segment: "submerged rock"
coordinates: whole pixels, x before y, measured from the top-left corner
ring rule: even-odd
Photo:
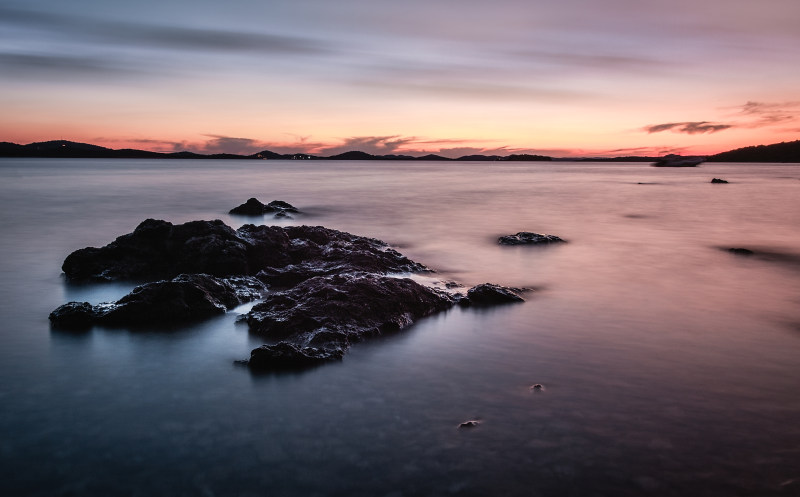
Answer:
[[[462,429],[463,428],[472,428],[476,427],[480,424],[480,420],[469,420],[463,422],[459,424],[458,428]]]
[[[717,178],[713,178],[711,181],[712,184],[725,184],[729,183],[728,181],[723,179]]]
[[[733,254],[747,256],[754,255],[754,251],[744,248],[728,248],[727,251]]]
[[[529,232],[519,232],[514,235],[509,235],[498,237],[498,243],[502,245],[532,245],[558,243],[563,243],[566,241],[555,235],[545,234],[540,234]]]
[[[87,302],[71,302],[61,306],[50,314],[49,319],[54,327],[62,329],[75,329],[86,328],[94,324],[117,326],[125,326],[149,324],[172,324],[196,321],[223,313],[237,305],[257,299],[266,290],[266,286],[255,278],[242,277],[222,279],[203,274],[179,275],[171,280],[158,281],[138,286],[131,292],[114,303],[104,303],[93,306]]]
[[[459,302],[463,305],[492,305],[517,302],[524,302],[524,299],[517,293],[522,290],[509,288],[494,284],[488,283],[484,283],[471,288],[467,293],[466,299]]]
[[[286,217],[290,213],[297,213],[301,212],[297,208],[286,202],[278,200],[275,200],[265,205],[256,198],[250,198],[244,203],[230,210],[229,213],[232,214],[250,216],[258,216],[266,214],[275,214],[276,217]]]

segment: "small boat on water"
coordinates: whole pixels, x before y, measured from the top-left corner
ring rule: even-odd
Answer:
[[[659,158],[656,162],[652,163],[652,166],[657,167],[694,167],[705,161],[705,157],[697,156],[682,156],[675,154],[669,154]]]

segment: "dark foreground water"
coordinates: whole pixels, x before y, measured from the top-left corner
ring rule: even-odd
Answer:
[[[800,165],[707,164],[695,169],[658,169],[642,164],[532,163],[441,163],[0,160],[0,496],[485,496],[800,496]],[[538,288],[524,304],[487,309],[457,309],[423,320],[403,333],[353,347],[343,362],[299,374],[255,376],[233,363],[261,343],[235,322],[237,312],[178,330],[143,332],[97,328],[81,335],[51,331],[46,315],[67,300],[108,301],[132,289],[128,284],[74,286],[65,282],[59,266],[73,249],[106,244],[150,216],[175,222],[219,218],[235,227],[255,220],[230,217],[226,211],[250,197],[287,200],[307,212],[289,223],[316,224],[386,240],[408,256],[438,270],[442,278],[470,285],[485,282]],[[557,234],[569,244],[542,248],[497,246],[495,237],[523,230]],[[720,248],[747,247],[758,253],[742,258]],[[472,418],[483,422],[472,430],[459,430],[456,425]],[[710,185],[711,177],[726,178],[730,185]]]

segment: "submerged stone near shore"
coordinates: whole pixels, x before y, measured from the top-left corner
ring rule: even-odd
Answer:
[[[245,316],[250,332],[272,342],[252,351],[247,364],[254,370],[303,368],[340,359],[352,343],[408,327],[416,320],[459,304],[485,305],[522,300],[515,290],[491,284],[479,285],[464,295],[428,287],[407,278],[392,276],[401,273],[416,273],[431,270],[388,247],[383,241],[316,226],[257,226],[250,224],[234,230],[220,221],[195,221],[179,225],[148,218],[132,232],[101,248],[88,247],[68,255],[62,267],[68,279],[75,281],[160,279],[140,286],[115,303],[94,305],[84,302],[71,302],[55,310],[49,317],[55,328],[87,328],[94,324],[118,326],[189,322],[220,314],[241,303],[262,298],[268,285],[277,290],[270,293]]]
[[[555,235],[545,234],[541,234],[530,232],[519,232],[514,235],[509,235],[498,237],[498,243],[502,245],[533,245],[559,243],[563,243],[566,241]]]
[[[230,214],[250,216],[258,216],[266,214],[273,214],[277,217],[286,217],[290,213],[297,213],[301,212],[297,208],[286,202],[279,200],[272,201],[265,205],[256,198],[250,198],[244,203],[230,210]]]
[[[237,305],[257,299],[266,291],[266,285],[252,277],[237,277],[224,279],[202,274],[184,274],[170,280],[159,281],[137,286],[133,291],[116,302],[92,305],[87,302],[71,302],[61,306],[52,312],[49,318],[54,327],[64,329],[75,329],[86,328],[94,324],[117,326],[132,326],[150,324],[170,324],[190,322],[199,320],[223,313]]]

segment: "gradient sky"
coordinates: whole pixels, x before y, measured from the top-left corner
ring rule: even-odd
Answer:
[[[550,155],[652,155],[666,153],[709,154],[743,146],[800,139],[800,0],[410,0],[389,2],[382,0],[141,0],[125,3],[112,0],[0,0],[0,140],[18,143],[60,139],[147,150],[250,153],[262,150],[331,154],[354,149],[375,153],[437,153],[454,156],[476,153],[540,153]]]

